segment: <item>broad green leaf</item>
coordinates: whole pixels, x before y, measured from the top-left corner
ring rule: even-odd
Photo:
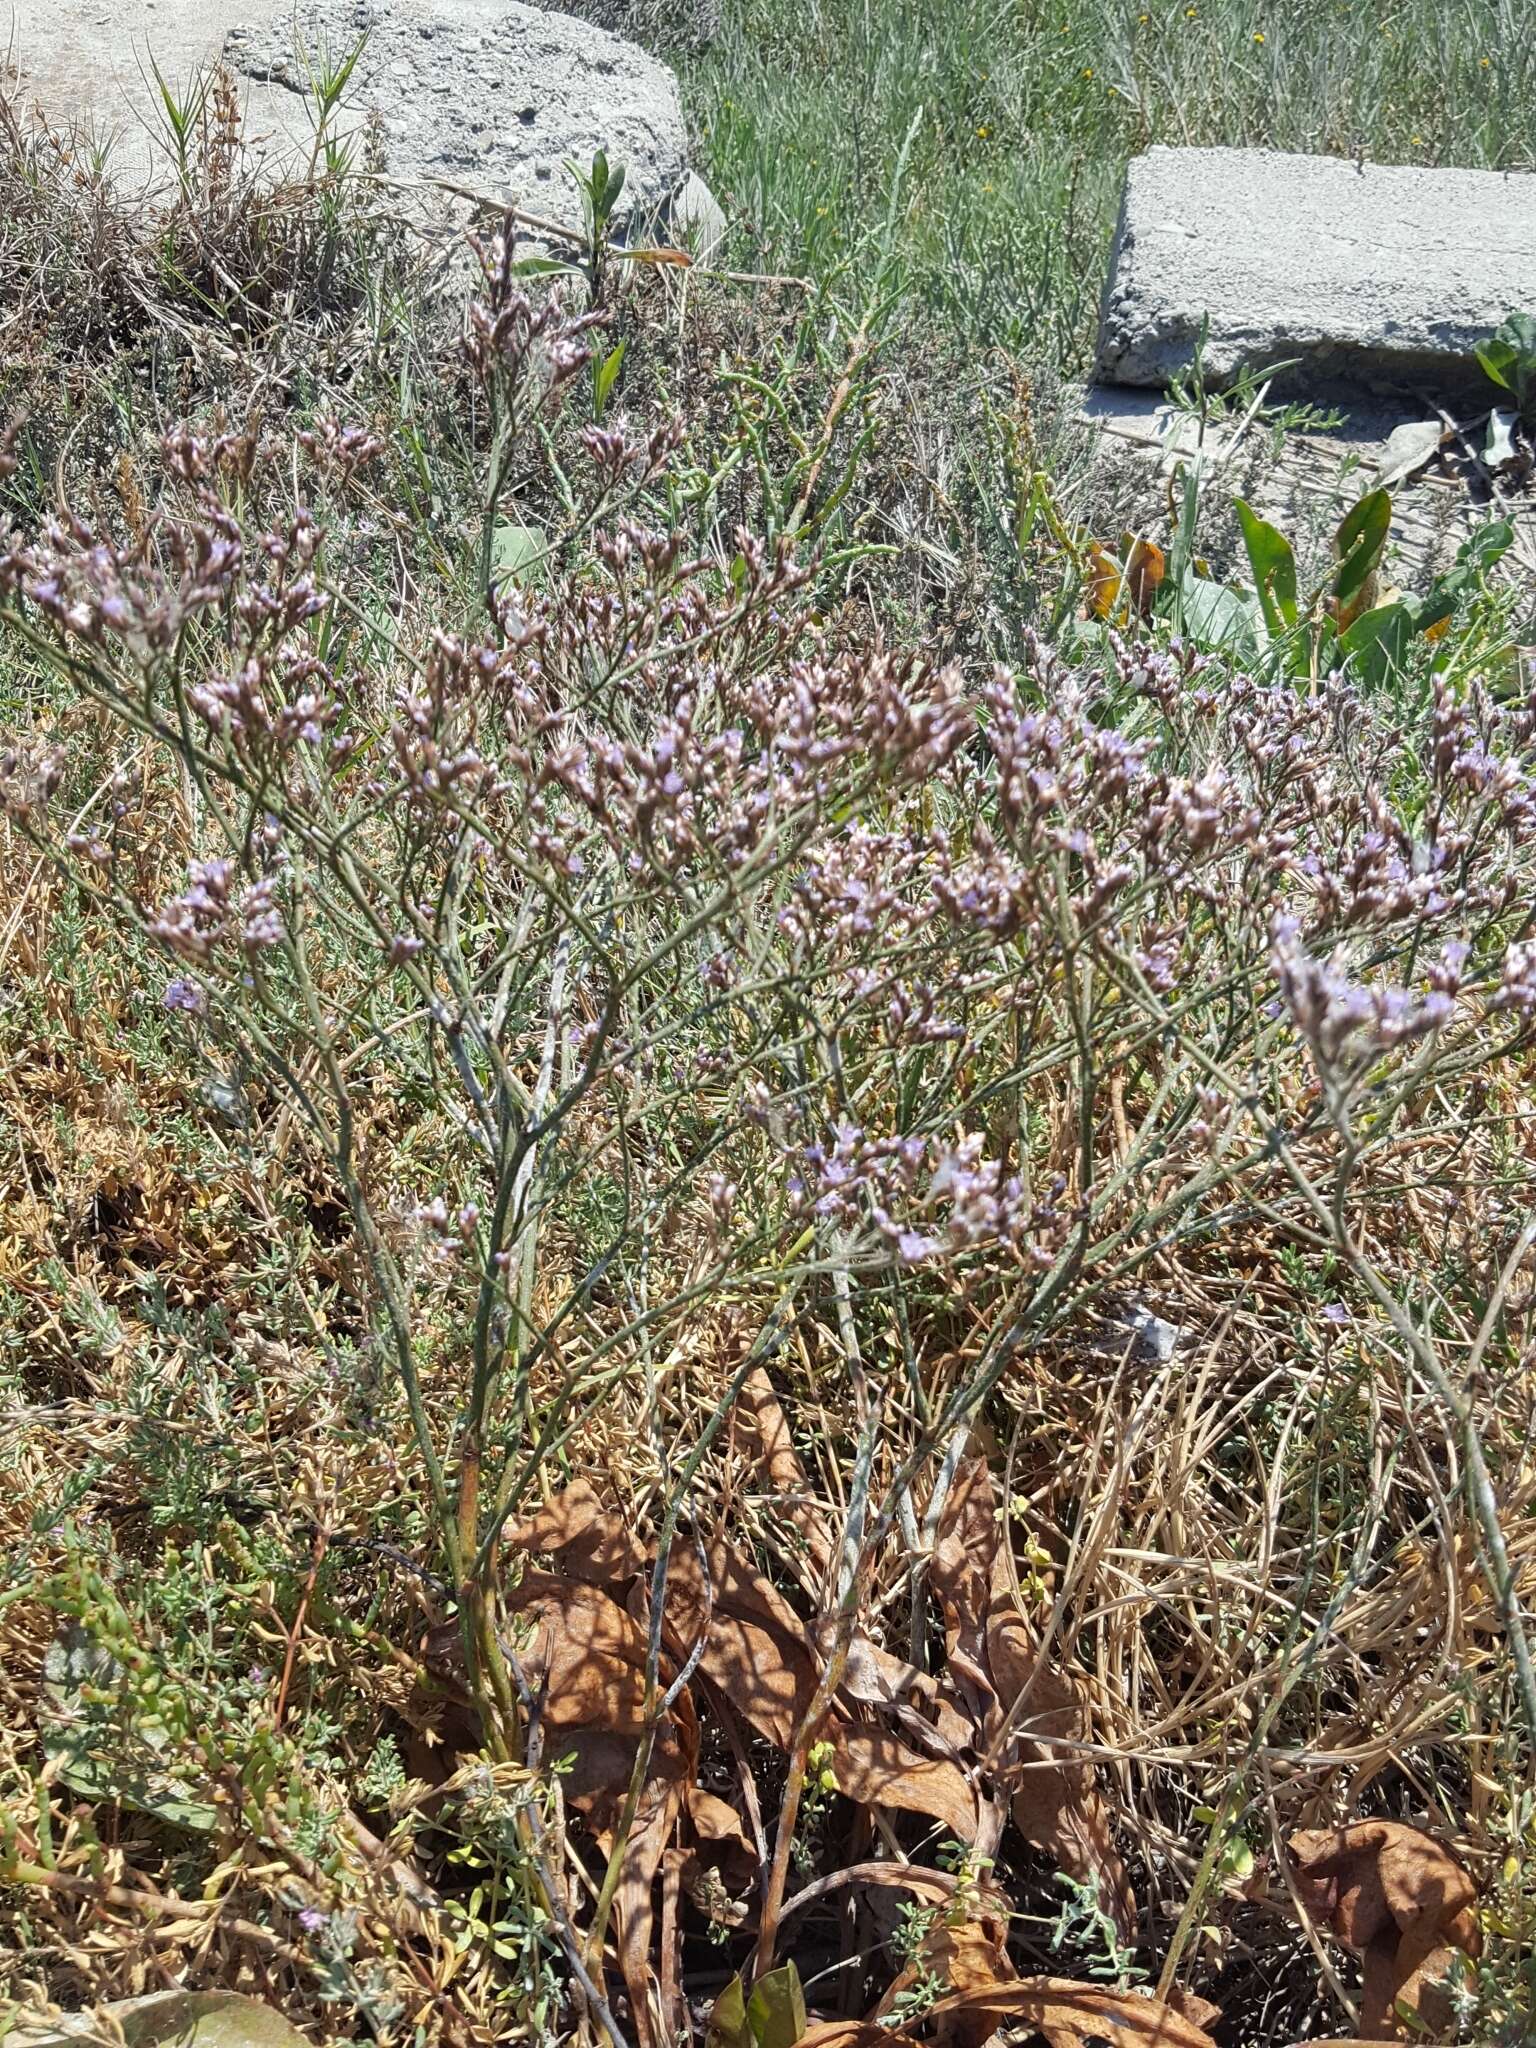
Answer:
[[[1392,503],[1389,492],[1379,488],[1363,497],[1349,512],[1336,530],[1335,545],[1339,565],[1333,580],[1333,592],[1341,627],[1349,624],[1368,585],[1379,564],[1390,530]]]
[[[498,522],[493,534],[491,556],[492,584],[499,587],[516,580],[533,580],[533,572],[542,564],[548,549],[547,535],[541,526]]]
[[[1518,357],[1518,351],[1511,343],[1495,340],[1476,348],[1477,359],[1489,379],[1504,389],[1513,389],[1513,373]]]
[[[548,256],[529,256],[518,260],[511,266],[512,274],[519,277],[534,278],[557,275],[573,275],[573,265]]]
[[[1528,421],[1536,407],[1536,316],[1516,313],[1507,317],[1487,343],[1477,349],[1477,357],[1489,379],[1513,394],[1519,411]]]
[[[100,1805],[121,1805],[152,1816],[172,1826],[196,1833],[209,1833],[217,1823],[217,1810],[211,1803],[197,1799],[191,1790],[171,1774],[129,1761],[124,1754],[111,1754],[107,1747],[67,1730],[53,1729],[44,1734],[44,1753],[58,1765],[58,1778],[84,1799]]]
[[[1340,637],[1338,645],[1341,656],[1353,662],[1360,679],[1371,686],[1384,683],[1403,666],[1409,645],[1418,629],[1414,609],[1399,599],[1364,612]]]
[[[755,2041],[748,2021],[746,1997],[741,1978],[737,1973],[721,1991],[706,2024],[705,2048],[755,2048]]]
[[[1261,615],[1257,601],[1250,593],[1196,576],[1192,570],[1186,572],[1179,586],[1179,613],[1184,631],[1201,646],[1230,652],[1242,659],[1256,656],[1259,646]]]
[[[757,2048],[794,2048],[806,2030],[806,2008],[798,1972],[792,1960],[766,1975],[755,1984],[747,2004],[747,2018]]]
[[[1296,626],[1298,616],[1296,565],[1291,545],[1277,528],[1257,515],[1245,501],[1237,499],[1236,507],[1265,624],[1272,637]]]
[[[1436,580],[1427,596],[1419,602],[1415,612],[1415,629],[1435,637],[1435,628],[1442,628],[1456,605],[1502,558],[1514,541],[1514,526],[1507,518],[1486,523],[1469,535],[1459,548],[1453,566]]]
[[[1494,567],[1514,542],[1515,527],[1509,519],[1501,518],[1487,523],[1472,533],[1458,549],[1457,564],[1480,573]]]

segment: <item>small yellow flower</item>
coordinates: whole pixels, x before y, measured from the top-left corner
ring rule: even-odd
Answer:
[[[1185,16],[1186,20],[1192,20],[1196,18],[1197,14],[1197,8],[1192,5],[1185,8]]]
[[[1411,142],[1411,146],[1418,147],[1423,146],[1422,138],[1416,134],[1410,137]]]
[[[977,127],[975,134],[980,139],[987,139],[991,132],[988,124],[983,123]]]
[[[1082,74],[1086,80],[1091,80],[1094,74],[1092,67],[1084,66]]]
[[[1485,56],[1480,60],[1481,68],[1490,68],[1491,60]]]
[[[1267,40],[1263,32],[1254,32],[1253,40],[1256,45],[1264,45]]]

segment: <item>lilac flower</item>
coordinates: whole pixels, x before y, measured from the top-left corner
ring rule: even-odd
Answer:
[[[1276,918],[1272,927],[1272,957],[1286,1009],[1322,1066],[1358,1060],[1443,1028],[1450,1021],[1454,1007],[1451,996],[1439,988],[1421,999],[1393,986],[1368,987],[1351,981],[1336,962],[1322,963],[1305,952],[1299,942],[1297,920],[1288,916]]]
[[[282,941],[285,930],[281,911],[275,900],[273,881],[263,877],[245,891],[241,900],[241,945],[249,954],[269,949]]]
[[[206,1014],[208,1006],[206,994],[200,985],[186,977],[176,977],[167,983],[162,996],[162,1004],[167,1011],[198,1015]]]
[[[988,1244],[1016,1241],[1027,1227],[1029,1216],[1021,1178],[1006,1174],[1000,1162],[982,1155],[982,1139],[972,1133],[941,1153],[929,1187],[929,1203],[948,1202],[949,1212],[946,1235],[953,1249],[967,1249]]]
[[[1496,1010],[1515,1010],[1526,1016],[1536,1015],[1536,942],[1517,942],[1508,948],[1501,969],[1499,986],[1491,998],[1490,1007]]]
[[[149,920],[148,929],[151,935],[183,958],[196,962],[205,961],[228,930],[229,890],[234,871],[233,862],[224,859],[190,864],[189,886],[183,894],[164,905]]]

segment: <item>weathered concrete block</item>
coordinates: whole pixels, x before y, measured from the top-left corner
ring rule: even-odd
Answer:
[[[729,233],[725,214],[705,180],[696,172],[691,172],[669,202],[665,226],[670,239],[691,250],[700,264],[709,265],[716,261]]]
[[[635,45],[583,21],[504,0],[302,0],[297,8],[286,6],[227,35],[222,55],[244,86],[248,127],[270,126],[303,145],[311,131],[307,68],[322,49],[336,62],[366,35],[337,123],[341,136],[370,115],[380,123],[387,169],[406,181],[458,185],[497,201],[508,200],[568,227],[579,226],[582,204],[566,163],[585,169],[599,148],[627,174],[619,211],[648,213],[666,204],[687,169],[687,137],[674,73]]]
[[[1093,433],[1094,493],[1114,520],[1096,514],[1102,530],[1114,531],[1114,521],[1165,541],[1171,478],[1200,451],[1211,527],[1202,527],[1201,551],[1244,573],[1237,533],[1229,511],[1233,496],[1243,497],[1291,538],[1302,558],[1304,575],[1321,574],[1335,526],[1365,491],[1384,484],[1392,493],[1390,580],[1420,592],[1452,564],[1457,550],[1476,529],[1501,512],[1513,518],[1517,537],[1499,580],[1526,584],[1536,569],[1536,509],[1525,492],[1496,505],[1438,466],[1404,460],[1405,437],[1389,407],[1356,411],[1330,432],[1289,434],[1279,444],[1265,431],[1242,432],[1239,418],[1209,424],[1202,439],[1198,423],[1147,389],[1100,385],[1087,394],[1081,418]]]
[[[1155,147],[1130,163],[1101,319],[1097,374],[1107,382],[1162,387],[1192,364],[1204,317],[1210,316],[1204,368],[1216,387],[1282,360],[1301,359],[1282,384],[1310,393],[1431,390],[1452,397],[1490,395],[1471,352],[1510,311],[1536,308],[1536,176],[1390,166],[1262,151]]]
[[[367,36],[336,121],[336,134],[357,133],[370,116],[380,123],[388,173],[431,192],[434,179],[517,204],[566,226],[580,220],[580,199],[564,167],[567,159],[585,167],[599,146],[627,172],[620,213],[652,214],[665,207],[687,172],[687,137],[674,72],[639,47],[584,21],[505,0],[90,0],[17,0],[11,58],[24,95],[60,126],[79,124],[117,137],[112,162],[128,185],[169,182],[167,151],[150,147],[158,122],[152,64],[182,93],[222,59],[240,86],[247,138],[275,172],[308,161],[312,140],[307,70],[319,60],[338,62]]]

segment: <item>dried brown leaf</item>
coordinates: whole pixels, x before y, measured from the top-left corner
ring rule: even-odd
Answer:
[[[1072,1876],[1096,1881],[1102,1901],[1127,1939],[1135,1934],[1136,1907],[1110,1829],[1091,1762],[1072,1755],[1069,1745],[1085,1742],[1092,1731],[1085,1690],[1078,1678],[1041,1659],[1039,1632],[1018,1609],[1004,1547],[995,1483],[985,1457],[967,1459],[956,1472],[936,1540],[930,1577],[945,1617],[950,1669],[956,1695],[974,1717],[979,1745],[988,1749],[1001,1740],[998,1775],[1011,1791],[1013,1820],[1027,1840],[1056,1858]]]
[[[641,2048],[648,2048],[649,2041],[668,2042],[677,2038],[677,2014],[661,2012],[659,2028],[650,2024],[650,1996],[656,1980],[652,1968],[655,1929],[654,1882],[673,1837],[687,1786],[695,1776],[698,1757],[698,1733],[690,1698],[684,1692],[658,1741],[633,1827],[626,1841],[614,1907],[615,1931],[620,1961]],[[663,1969],[662,1978],[677,1982],[677,1968]]]
[[[787,1920],[793,1913],[837,1890],[852,1886],[907,1891],[919,1899],[952,1911],[961,1880],[960,1874],[908,1862],[890,1861],[868,1861],[847,1865],[814,1880],[785,1904],[782,1917]],[[976,1916],[988,1916],[1006,1923],[1010,1910],[1009,1900],[999,1892],[987,1887],[976,1887],[974,1900]]]
[[[983,1994],[999,1985],[1017,1981],[1017,1973],[1006,1951],[1006,1921],[967,1919],[956,1922],[940,1921],[925,1934],[920,1950],[893,1981],[870,2017],[883,2022],[898,2006],[898,2001],[924,1980],[934,1980],[956,1999]],[[934,2029],[935,2048],[978,2048],[996,2032],[996,2022],[984,2011],[976,2015],[962,2008],[947,2021],[940,2021]]]
[[[658,2023],[654,2007],[658,1978],[653,1964],[656,1930],[654,1883],[673,1838],[686,1793],[697,1772],[698,1730],[690,1696],[684,1692],[657,1731],[633,1824],[625,1840],[614,1904],[614,1931],[619,1960],[642,2048],[674,2037],[675,2017],[662,2012]],[[579,1728],[562,1735],[549,1749],[564,1761],[561,1780],[564,1799],[588,1819],[605,1854],[611,1851],[634,1762],[637,1737],[599,1728]]]
[[[862,1630],[855,1628],[848,1644],[843,1679],[837,1697],[844,1706],[867,1705],[888,1716],[911,1734],[923,1752],[951,1757],[968,1744],[973,1734],[973,1724],[946,1699],[934,1678],[873,1642]],[[808,1627],[807,1636],[823,1665],[833,1653],[842,1628],[836,1616],[823,1616]]]
[[[813,1507],[807,1476],[767,1370],[758,1367],[746,1377],[737,1402],[756,1438],[760,1461],[771,1491],[778,1497],[778,1511],[800,1533],[811,1566],[818,1575],[824,1573],[834,1548],[823,1516]]]
[[[1477,1891],[1469,1875],[1448,1851],[1419,1830],[1403,1823],[1372,1819],[1333,1829],[1298,1832],[1288,1840],[1301,1896],[1363,1960],[1362,2033],[1367,2039],[1380,2040],[1445,2032],[1451,2017],[1448,2001],[1439,1986],[1457,1950],[1475,1957],[1482,1947],[1475,1911]]]
[[[1150,540],[1139,538],[1133,542],[1126,560],[1125,588],[1138,616],[1146,617],[1150,612],[1157,593],[1166,576],[1166,558],[1161,548]]]
[[[861,1804],[886,1806],[931,1817],[941,1823],[953,1837],[968,1844],[975,1840],[977,1825],[976,1799],[964,1775],[955,1764],[919,1755],[887,1731],[870,1726],[832,1725],[825,1732],[833,1752],[833,1768],[840,1791]]]
[[[519,1656],[531,1686],[544,1695],[544,1717],[552,1730],[591,1725],[613,1734],[638,1733],[644,1722],[646,1639],[630,1614],[598,1588],[544,1572],[530,1571],[507,1596],[507,1608],[531,1633]]]
[[[720,1870],[727,1884],[737,1890],[749,1883],[757,1868],[758,1858],[742,1817],[735,1807],[698,1785],[687,1787],[685,1799],[688,1820],[699,1848],[701,1859]]]
[[[647,1568],[647,1554],[623,1515],[605,1505],[589,1482],[578,1478],[529,1518],[507,1532],[505,1542],[514,1549],[556,1556],[565,1575],[602,1586],[638,1575]]]
[[[1185,1986],[1175,1984],[1165,1994],[1165,2002],[1171,2010],[1195,2025],[1208,2030],[1223,2018],[1223,2008]]]
[[[529,1631],[519,1657],[529,1682],[541,1696],[550,1757],[561,1761],[564,1797],[591,1822],[600,1845],[610,1854],[646,1725],[647,1634],[633,1615],[597,1585],[534,1569],[506,1596],[509,1613]],[[642,2048],[673,2036],[674,2016],[654,2008],[657,1979],[651,1963],[655,1936],[654,1886],[695,1778],[699,1737],[691,1695],[684,1689],[655,1732],[638,1806],[622,1846],[613,1911],[617,1952]],[[533,1544],[598,1572],[625,1559],[607,1516],[590,1492],[573,1500],[571,1489],[533,1524]]]
[[[722,1542],[707,1546],[708,1581],[696,1551],[679,1548],[668,1575],[666,1616],[670,1646],[680,1658],[689,1654],[709,1615],[699,1668],[758,1733],[788,1752],[814,1694],[820,1668],[803,1623],[775,1588],[756,1575]],[[884,1729],[833,1721],[826,1730],[840,1789],[853,1800],[927,1814],[967,1843],[976,1837],[975,1799],[957,1765],[921,1755]]]
[[[707,1544],[703,1561],[693,1545],[679,1543],[672,1552],[667,1576],[665,1619],[669,1645],[679,1658],[687,1658],[702,1632],[705,1638],[698,1668],[756,1731],[786,1751],[814,1693],[818,1674],[802,1622],[775,1588],[752,1571],[726,1543]]]
[[[982,1988],[942,2000],[907,2025],[890,2029],[867,2020],[830,2022],[808,2029],[798,2048],[881,2048],[879,2044],[912,2039],[914,2028],[963,2024],[995,2031],[1012,2020],[1030,2026],[1054,2048],[1092,2048],[1108,2039],[1119,2048],[1215,2048],[1209,2033],[1154,1998],[1056,1978],[1034,1978]],[[968,2037],[985,2041],[987,2032]]]
[[[1123,579],[1121,564],[1097,540],[1089,543],[1087,559],[1087,598],[1088,616],[1100,619],[1108,619],[1119,602]]]

